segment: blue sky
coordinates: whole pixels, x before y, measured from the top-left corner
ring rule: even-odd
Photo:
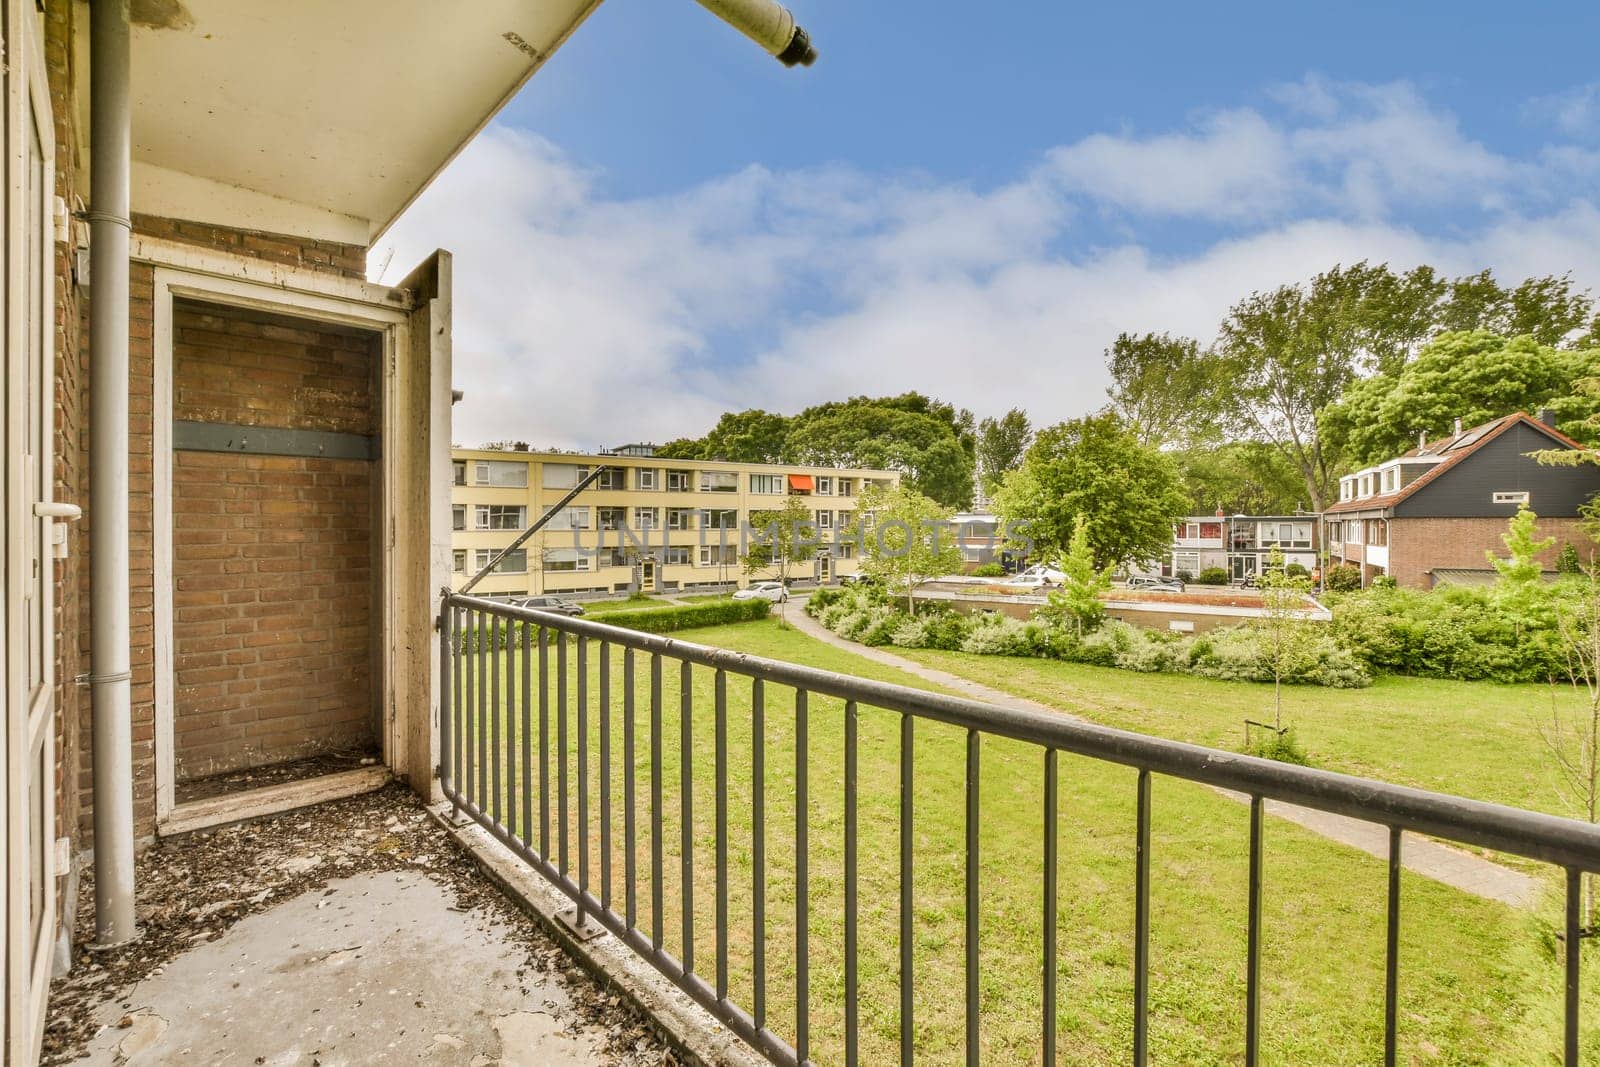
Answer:
[[[457,253],[457,435],[466,442],[511,435],[550,445],[592,446],[700,432],[725,407],[791,410],[840,395],[919,388],[986,415],[1020,404],[1043,423],[1091,411],[1104,395],[1100,354],[1119,330],[1171,329],[1208,338],[1233,299],[1358,257],[1520,275],[1564,271],[1600,286],[1600,87],[1592,60],[1600,13],[1594,5],[1116,5],[790,0],[822,56],[812,69],[784,69],[689,0],[608,0],[384,240],[404,265],[435,245]]]

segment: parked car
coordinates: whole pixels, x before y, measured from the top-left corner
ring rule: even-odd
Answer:
[[[841,575],[839,578],[839,585],[844,586],[867,585],[876,583],[876,578],[863,572]]]
[[[1154,575],[1134,575],[1129,578],[1126,584],[1128,589],[1145,589],[1149,590],[1181,592],[1185,590],[1186,584],[1180,579]]]
[[[772,603],[782,603],[787,601],[789,597],[787,589],[782,582],[774,581],[764,581],[755,583],[748,587],[737,591],[733,595],[734,600],[764,599]]]
[[[541,595],[514,599],[509,602],[514,606],[534,610],[573,616],[583,616],[586,610],[579,604],[558,596]]]

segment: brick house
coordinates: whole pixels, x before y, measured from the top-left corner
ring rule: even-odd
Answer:
[[[1275,515],[1229,515],[1219,510],[1214,516],[1186,516],[1175,523],[1173,543],[1161,562],[1160,573],[1164,576],[1186,576],[1190,581],[1209,568],[1225,569],[1231,582],[1246,582],[1265,571],[1274,550],[1279,552],[1285,565],[1298,564],[1311,573],[1318,567],[1317,523],[1316,516],[1307,514]]]
[[[1555,429],[1547,412],[1539,420],[1518,412],[1463,431],[1459,424],[1451,435],[1436,441],[1421,440],[1415,449],[1341,479],[1339,500],[1323,512],[1329,565],[1347,563],[1361,568],[1363,587],[1379,575],[1390,575],[1405,588],[1430,589],[1448,574],[1451,580],[1494,574],[1486,554],[1502,554],[1507,521],[1524,505],[1539,515],[1540,535],[1557,539],[1543,560],[1550,569],[1563,545],[1571,542],[1585,559],[1597,547],[1581,530],[1578,509],[1600,489],[1600,466],[1563,467],[1540,465],[1529,452],[1583,447]]]

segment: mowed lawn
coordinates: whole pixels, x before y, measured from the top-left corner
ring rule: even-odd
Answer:
[[[1382,862],[1270,819],[1266,839],[1263,1062],[1353,1064],[1381,1061],[1385,868]],[[1247,810],[1203,787],[1158,777],[1153,788],[1152,864],[1151,1047],[1154,1063],[1238,1063],[1243,1049]],[[1552,1062],[1559,1048],[1560,967],[1536,918],[1408,874],[1403,879],[1401,1062],[1484,1064]],[[1131,1042],[1135,774],[1130,770],[1063,755],[1060,762],[1057,1017],[1061,1063],[1127,1063]],[[986,738],[981,748],[981,1038],[984,1063],[1037,1062],[1042,1010],[1043,756],[1030,746]],[[921,721],[915,725],[914,1034],[920,1063],[960,1063],[964,1054],[964,733]],[[899,715],[865,706],[859,712],[860,1011],[862,1063],[892,1062],[899,1046]],[[812,696],[809,705],[809,948],[812,1057],[823,1064],[843,1061],[843,713],[841,701]],[[684,957],[681,670],[666,660],[660,681],[662,909],[655,915],[649,886],[652,861],[649,657],[634,657],[637,925],[648,933],[659,923],[665,948]],[[795,716],[793,692],[765,686],[767,1026],[795,1042]],[[608,737],[615,772],[602,792],[598,646],[589,642],[585,677],[590,809],[587,832],[577,824],[577,650],[568,643],[568,868],[588,849],[591,888],[601,892],[600,819],[609,797],[611,900],[624,908],[624,654],[610,649]],[[729,996],[749,1010],[754,1002],[751,682],[729,675],[727,689]],[[717,956],[714,672],[695,667],[689,681],[695,971],[714,982]],[[921,688],[920,680],[811,639],[773,620],[676,634],[685,639]],[[537,844],[540,838],[536,735],[529,808],[519,811],[523,781],[519,711],[500,717],[502,819]],[[1600,1014],[1600,967],[1586,966],[1586,1014]],[[559,652],[551,642],[550,744],[558,752],[554,675]],[[551,797],[550,852],[559,853],[559,807]],[[1588,1061],[1600,1062],[1600,1028],[1589,1027]],[[521,677],[520,654],[502,657],[503,671]],[[984,681],[1016,682],[991,669]],[[528,715],[537,730],[537,692]]]

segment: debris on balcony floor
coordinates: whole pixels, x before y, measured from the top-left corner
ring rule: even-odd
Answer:
[[[219,797],[266,787],[291,783],[374,765],[380,755],[375,751],[353,751],[349,752],[330,752],[281,763],[250,767],[204,777],[180,781],[175,785],[174,800],[179,804]]]
[[[406,790],[396,785],[376,793],[162,843],[139,857],[138,903],[141,937],[109,953],[82,948],[93,935],[91,885],[82,886],[72,971],[52,985],[44,1063],[356,1064],[410,1060],[478,1065],[651,1065],[677,1062],[640,1015],[578,968],[546,934],[492,887]]]

